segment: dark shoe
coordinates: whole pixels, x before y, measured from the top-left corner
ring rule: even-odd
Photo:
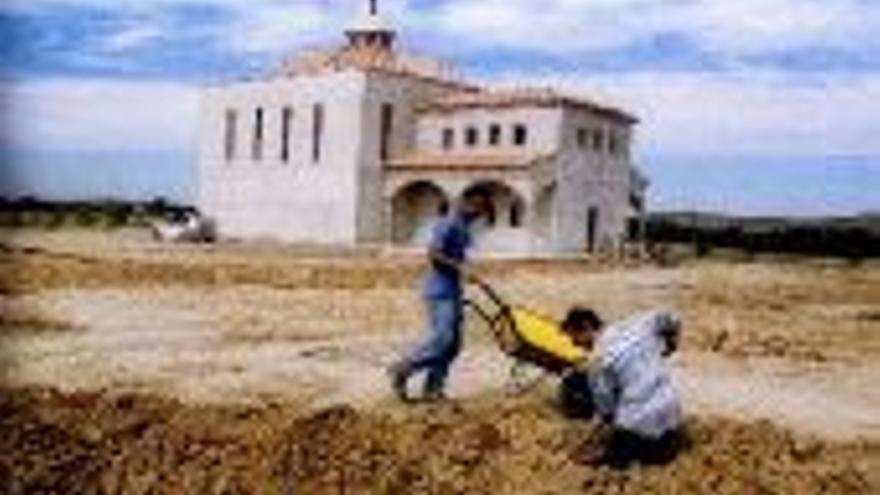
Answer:
[[[572,451],[571,460],[578,464],[595,467],[605,465],[606,461],[605,450],[603,446],[595,441],[590,441],[588,440],[573,452]]]
[[[444,402],[448,400],[448,398],[443,390],[426,390],[423,395],[421,400],[422,402],[433,403]]]
[[[407,392],[407,377],[400,368],[400,365],[393,365],[387,369],[387,374],[390,380],[392,391],[396,398],[403,402],[410,402]]]
[[[606,467],[616,471],[625,470],[637,464],[642,464],[642,459],[646,451],[651,448],[650,442],[638,435],[624,430],[615,429],[609,433],[602,432],[598,436],[582,447],[580,454],[580,460],[582,464]]]

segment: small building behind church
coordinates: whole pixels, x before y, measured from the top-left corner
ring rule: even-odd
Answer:
[[[625,111],[547,88],[493,88],[465,82],[440,61],[411,55],[397,48],[397,35],[373,9],[345,33],[346,38],[339,48],[293,55],[261,79],[210,87],[205,90],[201,118],[197,200],[200,210],[215,221],[220,236],[231,238],[271,237],[287,242],[343,245],[378,244],[413,245],[424,242],[436,217],[443,215],[468,191],[478,189],[491,198],[494,213],[476,238],[478,252],[552,256],[618,246],[640,229],[647,183],[632,163],[632,142],[637,119]]]

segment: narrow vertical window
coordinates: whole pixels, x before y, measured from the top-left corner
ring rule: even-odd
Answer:
[[[516,124],[514,127],[514,145],[519,146],[526,146],[528,139],[528,132],[527,127],[523,124]]]
[[[381,131],[380,152],[380,156],[383,161],[389,158],[391,139],[393,127],[394,109],[392,105],[387,103],[382,105],[380,127]]]
[[[232,109],[227,109],[224,116],[224,156],[226,161],[231,161],[235,158],[236,152],[237,112]]]
[[[454,146],[454,130],[451,128],[444,128],[442,134],[442,145],[444,150],[451,150]]]
[[[602,130],[598,129],[593,132],[593,147],[594,151],[598,152],[602,151],[604,145],[604,141],[603,137],[604,137]]]
[[[324,124],[324,107],[320,104],[316,104],[313,106],[312,117],[313,126],[312,129],[312,161],[315,163],[319,163],[321,159]]]
[[[288,163],[290,159],[290,141],[293,117],[293,109],[290,107],[285,107],[282,109],[281,128],[281,146],[280,157],[283,163]]]
[[[589,134],[587,129],[583,128],[579,128],[577,131],[577,135],[576,138],[578,147],[585,148],[589,146],[588,139]]]
[[[465,140],[467,147],[473,147],[478,145],[479,139],[479,133],[477,128],[473,127],[469,127],[466,129]]]
[[[264,130],[264,112],[262,108],[259,107],[255,110],[254,117],[253,137],[252,144],[252,159],[258,161],[262,159],[263,138]]]
[[[608,138],[608,151],[609,155],[616,156],[618,153],[618,137],[614,132],[610,132]]]
[[[489,144],[492,146],[498,146],[501,141],[501,126],[498,124],[491,124],[489,128]]]

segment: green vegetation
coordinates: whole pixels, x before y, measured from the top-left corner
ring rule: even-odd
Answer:
[[[822,257],[839,257],[854,263],[870,258],[880,258],[880,217],[867,215],[863,216],[842,218],[791,219],[781,218],[742,218],[692,213],[653,214],[647,223],[646,235],[650,243],[675,244],[691,244],[697,257],[708,256],[714,249],[731,249],[740,250],[748,256],[763,254],[786,254]]]
[[[165,218],[178,216],[192,207],[172,203],[160,197],[147,202],[130,202],[117,200],[75,201],[48,201],[30,197],[23,197],[12,200],[0,197],[0,227],[13,228],[32,228],[55,229],[64,227],[101,228],[109,229],[134,226],[143,226],[152,218]]]

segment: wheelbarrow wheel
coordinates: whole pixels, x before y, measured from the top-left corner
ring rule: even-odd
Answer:
[[[514,360],[510,367],[510,371],[506,387],[506,393],[511,396],[518,396],[523,395],[531,391],[544,382],[548,375],[545,371],[520,360]]]
[[[492,323],[492,333],[497,343],[503,352],[514,357],[521,346],[521,342],[515,331],[515,323],[508,309],[505,309],[498,313]]]

